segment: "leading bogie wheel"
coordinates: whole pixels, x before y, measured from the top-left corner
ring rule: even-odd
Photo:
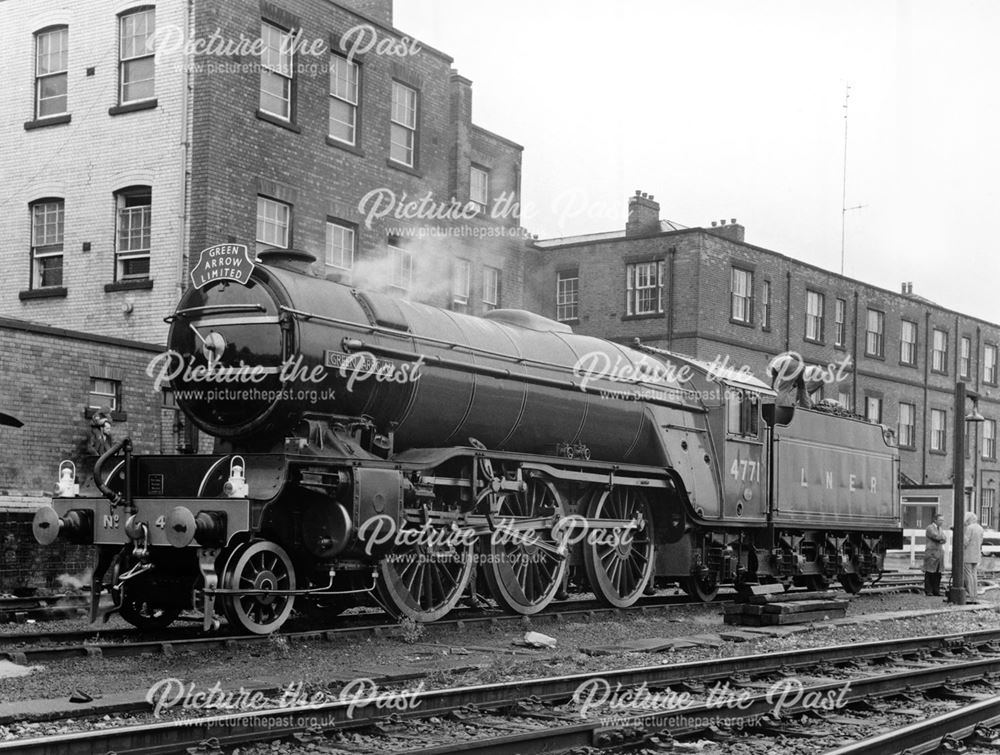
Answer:
[[[222,589],[288,591],[296,588],[294,567],[288,555],[280,545],[266,540],[255,540],[236,547],[225,565],[222,583]],[[294,595],[260,593],[243,595],[224,595],[222,601],[225,614],[230,624],[253,634],[269,634],[280,628],[290,615],[294,604]]]
[[[139,585],[126,581],[118,590],[114,588],[122,574],[126,573],[135,563],[129,553],[122,551],[113,560],[110,572],[110,583],[115,601],[120,602],[119,615],[127,622],[143,631],[153,631],[163,629],[170,625],[182,612],[179,607],[165,606],[150,600],[141,595],[143,591]]]
[[[143,600],[131,600],[126,597],[121,606],[119,612],[123,619],[134,626],[144,631],[152,631],[167,628],[181,613],[181,608],[161,606]]]
[[[588,520],[612,519],[638,522],[640,526],[632,529],[600,529],[592,526],[583,541],[584,564],[591,588],[598,599],[612,606],[622,608],[633,605],[642,594],[653,572],[653,525],[650,505],[642,491],[626,486],[618,486],[591,499],[586,515]]]
[[[491,514],[497,524],[497,531],[480,538],[480,550],[486,557],[483,571],[491,594],[500,606],[511,612],[524,615],[533,615],[545,608],[556,596],[563,584],[568,562],[567,555],[556,553],[557,544],[551,533],[553,516],[562,517],[563,508],[557,491],[553,483],[533,477],[528,483],[525,493],[506,492],[498,495]],[[519,520],[544,517],[548,520],[538,528],[521,530],[514,527]]]

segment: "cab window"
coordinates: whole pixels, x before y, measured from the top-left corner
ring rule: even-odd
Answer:
[[[728,417],[728,430],[729,434],[757,437],[759,433],[759,396],[751,392],[745,391],[729,390],[728,395],[727,413]]]

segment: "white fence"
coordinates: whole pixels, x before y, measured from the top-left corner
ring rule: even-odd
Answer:
[[[903,548],[899,550],[889,550],[886,555],[884,569],[889,571],[921,570],[923,563],[923,556],[926,544],[925,529],[904,529],[903,534]],[[1000,569],[1000,546],[994,545],[983,545],[983,557],[978,568],[982,572],[992,572]],[[950,572],[952,560],[951,538],[952,534],[950,529],[946,529],[944,533],[947,540],[943,547],[944,551],[942,567],[942,572]],[[987,533],[996,536],[992,530]]]

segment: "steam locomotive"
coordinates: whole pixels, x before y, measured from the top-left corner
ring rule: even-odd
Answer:
[[[747,373],[728,370],[637,343],[634,348],[573,333],[569,327],[523,310],[495,310],[480,318],[354,288],[316,273],[312,254],[272,249],[252,259],[244,246],[229,244],[205,249],[170,323],[168,350],[150,366],[157,385],[169,385],[187,419],[216,440],[211,455],[137,455],[126,438],[94,463],[94,487],[79,489],[69,473],[52,504],[36,514],[33,533],[42,545],[61,537],[96,546],[91,620],[116,611],[137,627],[163,627],[189,608],[203,611],[206,630],[220,613],[240,630],[263,634],[278,630],[294,609],[337,611],[358,602],[378,603],[393,615],[423,622],[439,619],[474,589],[486,591],[503,609],[534,615],[575,585],[613,606],[628,607],[657,581],[674,581],[700,600],[712,600],[720,585],[772,581],[822,588],[835,579],[854,592],[881,572],[885,549],[901,547],[897,449],[882,427],[858,418],[775,404],[775,391]]]

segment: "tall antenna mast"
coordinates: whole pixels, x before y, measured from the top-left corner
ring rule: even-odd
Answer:
[[[845,99],[843,107],[844,111],[844,144],[843,167],[842,202],[842,222],[841,255],[841,274],[845,274],[845,242],[846,204],[846,186],[847,166],[848,144],[848,106],[850,86],[849,83],[845,85]]]
[[[848,143],[848,107],[850,87],[849,83],[845,85],[845,99],[843,107],[844,111],[844,145],[843,168],[842,201],[842,222],[841,245],[841,274],[845,275],[845,241],[846,211],[860,209],[867,205],[859,205],[848,208],[846,205],[846,189],[847,167]]]

